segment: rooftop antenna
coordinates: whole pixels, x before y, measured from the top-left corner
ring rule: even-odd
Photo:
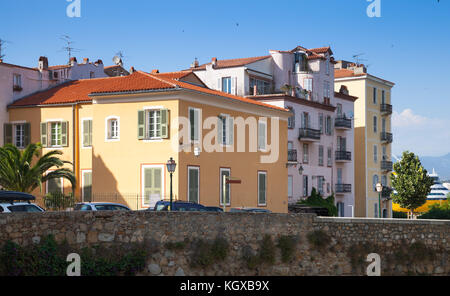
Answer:
[[[125,58],[127,57],[125,56],[123,51],[121,50],[119,50],[115,55],[114,59],[113,60],[116,64],[117,66],[117,63],[115,59],[116,59],[116,57],[120,59],[121,67],[123,64],[124,57]]]
[[[0,38],[0,59],[3,59],[6,55],[4,54],[4,50],[5,48],[7,43],[9,43],[9,42]]]
[[[356,64],[359,65],[362,63],[360,62],[367,61],[367,59],[361,58],[364,54],[365,56],[365,53],[359,53],[361,54],[356,54],[352,56]]]
[[[62,51],[66,51],[68,55],[68,58],[69,62],[72,56],[72,53],[75,52],[80,51],[72,46],[74,42],[72,41],[71,37],[67,35],[64,35],[59,38],[62,40],[66,43],[66,46],[62,48]]]

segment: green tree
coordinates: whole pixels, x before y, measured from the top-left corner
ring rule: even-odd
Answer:
[[[73,172],[67,168],[62,168],[66,164],[71,164],[70,162],[61,160],[58,156],[62,155],[62,151],[51,151],[40,157],[41,144],[30,144],[22,151],[12,145],[8,144],[0,148],[0,186],[6,190],[30,193],[38,187],[42,190],[42,184],[52,179],[63,178],[68,180],[71,183],[73,191],[76,185],[76,178]],[[57,168],[49,172],[47,171]]]
[[[392,184],[397,193],[392,196],[394,202],[398,204],[403,208],[408,209],[412,215],[415,209],[426,203],[426,199],[431,190],[431,186],[433,185],[433,181],[427,174],[427,170],[422,165],[418,156],[411,152],[405,151],[402,156],[402,159],[398,162],[394,164],[394,172],[392,175]]]
[[[335,207],[335,202],[334,195],[331,195],[324,199],[318,191],[313,187],[312,189],[311,196],[304,200],[299,201],[298,204],[310,206],[315,207],[322,207],[328,209],[329,215],[332,216],[338,216],[338,210],[336,206]]]

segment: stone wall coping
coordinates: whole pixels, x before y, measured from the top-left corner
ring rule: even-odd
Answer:
[[[450,226],[450,220],[442,220],[420,219],[397,219],[389,218],[391,219],[368,218],[358,218],[336,217],[315,217],[313,222],[324,223],[332,222],[335,223],[353,223],[376,224],[403,224],[407,225],[411,224],[430,225],[446,225]]]

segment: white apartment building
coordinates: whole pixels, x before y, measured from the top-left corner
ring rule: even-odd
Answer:
[[[24,147],[29,143],[28,128],[27,124],[15,123],[11,125],[5,125],[9,120],[9,116],[7,110],[7,106],[13,102],[21,98],[64,82],[72,80],[107,77],[104,71],[103,63],[100,59],[94,63],[90,63],[88,59],[84,59],[83,63],[78,64],[76,58],[71,58],[68,65],[49,66],[47,57],[40,57],[38,61],[38,68],[32,68],[6,63],[0,59],[0,145],[3,146],[5,137],[11,137],[16,142],[17,140],[18,147]]]
[[[271,50],[269,55],[249,58],[221,60],[214,57],[210,63],[201,65],[196,61],[191,65],[191,69],[210,88],[236,95],[243,96],[281,107],[291,109],[293,115],[289,121],[288,142],[288,187],[289,203],[293,203],[310,196],[313,187],[326,197],[334,193],[339,216],[353,216],[354,197],[353,126],[353,103],[356,98],[348,95],[344,89],[335,96],[334,87],[334,60],[332,51],[329,47],[310,49],[298,46],[290,51]]]

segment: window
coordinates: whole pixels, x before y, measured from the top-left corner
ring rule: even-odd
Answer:
[[[327,151],[327,166],[331,167],[332,165],[332,148],[328,148]]]
[[[61,146],[62,142],[61,141],[62,131],[62,127],[60,122],[54,122],[56,123],[51,123],[51,146]]]
[[[378,211],[379,213],[378,207],[379,207],[378,203],[375,203],[374,206],[374,217],[377,218],[378,218],[379,214]]]
[[[143,172],[142,173],[143,198],[142,205],[144,207],[150,207],[154,205],[158,201],[164,199],[164,186],[163,188],[164,180],[164,166],[152,165],[146,165],[142,167]]]
[[[231,171],[230,169],[222,168],[220,170],[220,205],[224,206],[224,199],[226,205],[230,205],[230,184],[225,184],[225,194],[223,193],[224,185],[225,178],[229,178],[231,175]]]
[[[267,195],[266,197],[267,185],[267,173],[265,172],[258,172],[258,205],[260,206],[264,206],[266,205],[266,201]]]
[[[91,71],[90,73],[90,77],[91,79],[95,78],[95,73]]]
[[[378,174],[377,176],[376,173],[373,177],[373,190],[374,192],[378,191],[376,189],[376,185],[378,184],[379,180]]]
[[[303,144],[303,163],[307,164],[309,161],[309,145],[307,144]]]
[[[303,175],[303,195],[304,197],[308,197],[309,192],[308,191],[308,177],[307,175]]]
[[[304,81],[304,88],[306,91],[310,91],[311,93],[313,86],[313,79],[311,78],[305,78]]]
[[[324,177],[322,176],[318,176],[317,178],[318,186],[318,190],[319,192],[323,197],[324,193]]]
[[[290,110],[292,114],[293,115],[288,118],[288,128],[290,129],[294,129],[295,127],[295,112],[293,108],[294,107],[288,107],[289,111]]]
[[[310,126],[310,117],[308,113],[307,112],[303,112],[305,113],[302,113],[302,128],[309,128]]]
[[[266,94],[270,94],[272,91],[272,83],[268,81],[259,79],[252,77],[250,77],[249,82],[249,94],[254,96],[255,92],[255,87],[256,89],[256,93],[257,95]]]
[[[302,72],[307,70],[307,63],[306,56],[304,53],[300,52],[296,52],[295,54],[294,52],[294,61],[293,72],[296,73]]]
[[[293,197],[293,176],[288,176],[288,197],[291,198]]]
[[[4,144],[12,144],[16,146],[17,148],[22,149],[29,145],[30,143],[30,123],[19,123],[15,124],[5,123],[4,126]]]
[[[110,141],[112,140],[116,141],[120,139],[120,118],[116,117],[109,117],[105,120],[107,120],[107,125],[106,123],[107,129],[107,137],[106,139]]]
[[[91,202],[92,200],[92,171],[83,171],[82,176],[83,180],[81,181],[83,182],[82,186],[82,190],[83,202]]]
[[[190,130],[190,140],[193,142],[199,141],[200,127],[199,122],[200,124],[200,114],[201,110],[196,108],[189,108],[189,112]]]
[[[330,84],[329,81],[324,81],[324,97],[326,98],[330,98],[331,96],[330,88]]]
[[[374,162],[377,163],[378,161],[378,146],[376,145],[374,145],[373,156]]]
[[[342,168],[337,168],[337,183],[339,184],[343,184],[343,180],[342,178],[343,176],[343,172]]]
[[[17,74],[14,74],[13,77],[13,85],[14,87],[18,87],[21,88],[22,86],[21,79],[21,75]]]
[[[330,73],[330,59],[331,58],[327,57],[326,64],[326,74],[329,75]]]
[[[387,148],[386,146],[382,146],[382,160],[384,161],[388,159],[387,156]]]
[[[388,185],[387,182],[387,176],[386,175],[382,175],[381,178],[381,183],[383,186],[387,186]]]
[[[267,141],[267,123],[264,121],[259,121],[258,124],[258,148],[260,151],[264,151],[266,149]]]
[[[320,133],[323,134],[324,130],[324,117],[323,113],[319,113],[319,125]]]
[[[222,92],[228,93],[231,94],[231,85],[232,81],[231,77],[223,77],[222,80],[222,84],[221,82],[222,88]]]
[[[326,119],[326,131],[325,131],[327,135],[331,135],[332,133],[332,118],[329,116],[327,116]]]
[[[385,104],[385,90],[382,90],[382,96],[381,101],[382,99],[381,104]]]
[[[150,140],[154,140],[165,139],[169,138],[169,109],[156,109],[151,109],[138,111],[138,139]]]
[[[341,217],[345,217],[345,204],[342,202],[338,202],[337,204],[338,216]]]
[[[54,122],[45,122],[41,123],[41,144],[45,147],[68,147],[68,122],[64,121],[56,121]]]
[[[339,137],[341,136],[337,137],[337,147],[338,151],[347,151],[346,142],[347,144],[345,137]]]
[[[199,172],[200,168],[198,167],[188,167],[188,201],[190,202],[199,203],[199,176]]]
[[[376,104],[377,104],[377,90],[374,86],[373,91],[373,103]]]
[[[373,129],[374,133],[377,133],[377,118],[375,115],[373,118]]]
[[[92,147],[92,120],[90,119],[84,119],[82,122],[82,139],[83,147]]]
[[[234,133],[234,124],[233,117],[232,119],[229,115],[223,114],[218,117],[218,135],[219,143],[222,145],[233,145]]]
[[[338,118],[342,118],[343,117],[342,114],[342,104],[338,104],[340,103],[336,104],[336,108],[337,116]]]
[[[383,133],[386,132],[386,119],[384,118],[382,118],[382,131]]]
[[[62,178],[54,178],[47,181],[47,194],[50,193],[63,193],[63,189],[62,182],[63,184]]]
[[[318,160],[319,166],[323,166],[324,164],[324,147],[320,145],[319,148],[319,158]]]

